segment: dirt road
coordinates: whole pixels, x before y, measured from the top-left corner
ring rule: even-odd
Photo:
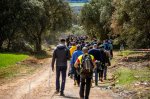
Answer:
[[[71,78],[67,77],[66,83],[66,87],[64,93],[65,93],[65,97],[60,96],[59,94],[57,95],[54,94],[55,90],[55,71],[54,73],[50,71],[50,66],[49,68],[50,60],[51,59],[47,59],[44,63],[43,68],[34,74],[30,76],[23,77],[12,81],[11,82],[6,84],[0,85],[0,99],[69,99],[79,99],[79,87],[73,85],[73,81]],[[116,99],[118,98],[111,90],[107,89],[107,84],[105,84],[99,83],[99,86],[94,86],[94,83],[93,85],[92,89],[91,87],[90,99]]]

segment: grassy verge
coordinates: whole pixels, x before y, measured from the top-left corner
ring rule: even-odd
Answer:
[[[133,71],[127,68],[123,67],[121,68],[120,68],[116,71],[114,75],[115,75],[116,79],[116,84],[123,85],[128,85],[135,81],[137,79],[134,77],[134,73],[132,72]]]
[[[117,54],[120,56],[126,57],[127,56],[131,54],[134,54],[136,52],[129,50],[124,50],[126,51],[121,51]]]
[[[24,60],[29,57],[27,56],[29,55],[17,54],[9,54],[5,53],[7,54],[3,53],[0,53],[0,69],[3,68],[5,68],[12,65],[16,64],[16,63]]]
[[[149,61],[148,54],[144,52],[140,52],[128,50],[124,50],[126,51],[118,52],[117,52],[115,57],[112,61],[112,63],[114,66],[111,71],[111,74],[114,80],[114,82],[113,82],[115,86],[114,90],[118,93],[120,94],[124,94],[125,97],[131,96],[131,98],[136,99],[140,99],[144,97],[147,97],[143,99],[147,99],[149,98],[146,98],[150,96],[149,92],[150,88],[149,84],[150,80],[150,65],[148,63]],[[132,95],[129,94],[131,91]],[[128,94],[125,93],[127,92]],[[137,97],[139,98],[136,98]]]
[[[141,82],[150,81],[150,69],[145,67],[145,68],[140,69],[136,70],[132,70],[128,68],[122,67],[120,68],[116,71],[114,75],[115,75],[116,79],[116,84],[121,85],[130,86],[131,87],[134,82]]]
[[[35,67],[31,67],[24,65],[11,65],[11,66],[1,69],[0,70],[0,79],[11,78],[19,76],[23,76],[29,74],[31,74],[35,69]]]
[[[20,54],[16,54],[4,53],[0,53],[0,78],[8,78],[16,76],[19,72],[24,72],[28,70],[29,68],[25,66],[21,66],[21,65],[15,63],[19,63],[19,62],[24,60],[28,58],[29,56],[28,55]]]

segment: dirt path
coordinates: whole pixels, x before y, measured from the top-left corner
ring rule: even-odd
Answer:
[[[46,63],[43,64],[43,68],[42,69],[37,71],[35,74],[28,76],[27,76],[20,78],[15,79],[8,83],[1,85],[0,86],[0,99],[22,99],[24,95],[29,93],[34,89],[40,85],[41,83],[47,79],[48,79],[49,75],[49,70],[48,70],[50,59],[46,59],[44,62]]]
[[[73,85],[73,80],[68,77],[67,78],[66,83],[66,87],[64,93],[65,93],[65,97],[60,97],[62,96],[56,95],[54,94],[55,90],[55,73],[52,73],[49,68],[50,59],[47,59],[44,66],[43,66],[42,70],[38,71],[38,72],[31,76],[26,77],[13,81],[10,83],[4,85],[0,85],[0,99],[69,99],[67,98],[74,99],[79,99],[79,87]],[[93,83],[93,87],[91,88],[90,99],[111,99],[118,98],[111,90],[107,89],[107,84],[105,84],[99,83],[99,86],[95,87]]]

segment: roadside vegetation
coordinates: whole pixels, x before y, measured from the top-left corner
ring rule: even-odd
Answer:
[[[136,51],[126,50],[125,51],[121,51],[117,54],[124,57],[130,55],[130,54],[134,54],[135,52]]]
[[[71,28],[72,24],[72,12],[71,8],[68,3],[63,1],[64,0],[1,0],[0,3],[1,8],[0,19],[0,72],[0,79],[12,77],[23,74],[29,74],[32,72],[42,64],[37,62],[44,59],[50,57],[50,45],[56,43],[54,42],[60,38],[56,37],[60,34],[60,30],[62,33]],[[26,53],[28,54],[26,55],[20,53]],[[19,53],[21,54],[17,54],[15,53]]]
[[[39,52],[43,50],[43,46],[41,45],[47,44],[51,44],[55,42],[56,34],[60,33],[61,32],[59,31],[64,32],[69,29],[72,25],[72,12],[71,8],[68,3],[63,1],[64,0],[12,0],[1,0],[0,3],[1,8],[2,8],[0,16],[0,51],[24,52],[28,52],[32,53],[35,52]]]
[[[18,72],[24,68],[27,68],[25,66],[15,65],[18,64],[22,61],[26,60],[29,56],[27,55],[19,54],[15,53],[17,54],[7,53],[0,53],[0,79],[5,78],[14,77]]]
[[[50,54],[44,53],[44,52],[42,53],[29,56],[31,55],[29,55],[17,53],[0,53],[0,84],[5,82],[6,80],[10,80],[16,77],[25,76],[32,74],[37,70],[38,70],[43,67],[44,61],[45,61],[47,57],[48,59],[50,56]]]
[[[22,76],[22,75],[26,75],[31,73],[33,69],[32,67],[29,67],[25,65],[14,64],[16,65],[12,65],[10,66],[5,68],[1,68],[0,71],[0,79],[2,82],[2,80],[6,79],[4,80],[9,80],[15,77],[19,77],[19,75]],[[1,83],[2,83],[1,81],[0,84]]]
[[[106,39],[111,38],[115,41],[116,41],[116,44],[119,45],[123,44],[128,48],[132,49],[141,48],[150,48],[150,37],[149,39],[150,31],[149,29],[150,25],[150,20],[149,16],[150,12],[149,9],[149,5],[150,5],[148,0],[142,0],[144,1],[138,0],[90,0],[90,2],[84,5],[81,11],[80,16],[81,24],[85,30],[88,35],[92,38],[94,37],[95,38],[99,39],[101,42]]]
[[[140,52],[128,50],[126,50],[124,51],[118,52],[117,58],[114,60],[113,61],[114,67],[112,67],[112,70],[110,70],[113,76],[115,88],[116,92],[120,94],[128,94],[124,97],[130,96],[131,93],[131,97],[129,98],[141,98],[145,97],[146,98],[150,97],[149,95],[150,89],[150,56],[150,52]]]
[[[116,80],[116,84],[124,85],[129,86],[129,84],[131,89],[132,84],[138,82],[150,82],[150,75],[149,77],[150,73],[150,68],[143,67],[142,69],[134,70],[128,69],[130,68],[120,67],[116,72],[115,74],[117,79]]]
[[[9,66],[14,65],[18,62],[22,61],[28,58],[29,56],[28,55],[18,54],[14,54],[4,53],[0,53],[0,69],[5,68],[7,68]]]

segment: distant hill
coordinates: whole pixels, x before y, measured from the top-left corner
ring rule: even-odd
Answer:
[[[69,4],[72,8],[75,13],[79,13],[81,11],[82,7],[83,5],[84,7],[84,4],[89,2],[91,0],[64,0],[70,3]]]
[[[71,3],[85,3],[89,2],[89,0],[65,0]]]
[[[70,3],[68,4],[72,7],[81,7],[86,3]]]

